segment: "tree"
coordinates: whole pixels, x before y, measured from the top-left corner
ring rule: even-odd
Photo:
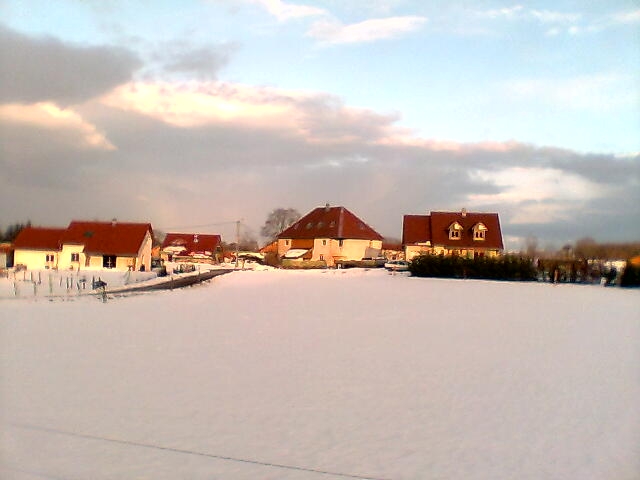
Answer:
[[[31,221],[29,220],[25,223],[17,223],[13,224],[6,228],[5,232],[0,231],[0,241],[13,242],[17,236],[23,228],[31,227]]]
[[[268,215],[264,225],[261,229],[261,235],[266,238],[270,242],[274,241],[279,234],[302,217],[296,209],[290,208],[276,208]]]
[[[525,252],[526,256],[532,259],[537,257],[538,253],[538,239],[532,235],[528,235],[525,240]]]

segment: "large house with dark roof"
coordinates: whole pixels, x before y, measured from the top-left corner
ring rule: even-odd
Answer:
[[[498,213],[486,213],[468,212],[463,208],[460,212],[432,212],[428,215],[405,215],[403,219],[403,237],[402,242],[407,260],[411,260],[415,256],[426,253],[432,254],[457,255],[468,257],[496,256],[503,251],[503,242]]]
[[[328,267],[334,266],[336,262],[350,260],[360,260],[364,258],[378,256],[382,248],[382,236],[347,209],[341,206],[334,207],[328,205],[316,208],[279,234],[277,238],[278,252],[279,257],[286,259],[296,260],[324,261]]]
[[[15,240],[14,265],[22,265],[31,270],[47,269],[72,270],[88,269],[93,270],[106,269],[125,270],[151,270],[152,226],[148,223],[94,222],[72,221],[66,229],[53,228],[27,227],[20,232]]]
[[[186,261],[208,263],[219,262],[222,258],[222,243],[220,235],[210,234],[188,233],[168,233],[162,243],[160,254],[162,259],[166,261]]]

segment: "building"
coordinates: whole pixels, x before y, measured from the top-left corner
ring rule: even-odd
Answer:
[[[340,261],[357,260],[379,256],[382,248],[382,236],[347,209],[341,206],[332,207],[328,205],[316,208],[278,235],[277,239],[278,253],[279,258],[300,261],[323,262],[330,267]]]
[[[66,229],[51,228],[27,227],[20,232],[14,241],[14,264],[23,266],[31,270],[49,269],[68,270],[89,270],[112,269],[124,271],[131,270],[151,270],[152,226],[148,223],[124,223],[115,221],[109,222],[94,222],[72,221]]]
[[[4,270],[13,266],[13,245],[10,243],[0,243],[0,270]]]
[[[426,253],[432,254],[457,255],[468,257],[496,256],[503,251],[503,242],[498,213],[484,213],[468,212],[463,208],[461,212],[432,212],[428,215],[404,215],[403,220],[403,237],[402,242],[406,259],[410,260],[415,256]]]
[[[163,260],[176,262],[183,261],[206,263],[219,263],[222,259],[222,243],[220,235],[192,233],[168,233],[165,238],[161,246],[160,252],[160,256]]]

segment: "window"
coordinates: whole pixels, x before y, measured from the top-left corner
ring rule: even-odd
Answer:
[[[285,245],[288,246],[289,244],[289,240],[285,240]]]
[[[322,241],[323,246],[324,245],[326,245],[326,241],[327,242],[324,238]]]
[[[449,235],[449,239],[454,240],[459,240],[461,237],[461,235],[463,228],[458,222],[454,222],[448,227]]]
[[[79,253],[71,253],[71,262],[79,262],[80,258],[79,257]]]
[[[53,254],[46,254],[46,262],[49,263],[53,263],[55,258]]]
[[[324,260],[324,256],[322,253],[319,257],[320,261],[323,261]]]
[[[343,247],[343,239],[339,239],[339,247]]]
[[[476,240],[485,240],[486,238],[487,227],[482,223],[477,223],[473,228],[473,239]]]

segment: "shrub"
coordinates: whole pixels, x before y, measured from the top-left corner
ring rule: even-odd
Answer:
[[[413,276],[447,278],[464,278],[502,280],[533,281],[537,279],[537,273],[530,259],[510,255],[498,257],[479,257],[474,259],[457,256],[431,255],[427,254],[418,256],[410,264],[409,269]]]
[[[620,280],[620,287],[640,287],[640,266],[635,266],[630,263],[627,263]]]

